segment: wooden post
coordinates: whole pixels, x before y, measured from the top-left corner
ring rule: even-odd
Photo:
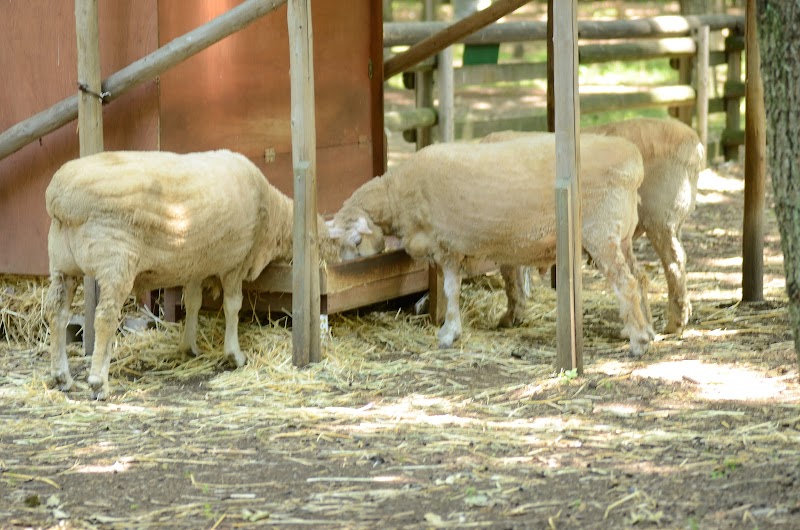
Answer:
[[[579,104],[578,91],[577,0],[561,0],[553,5],[554,48],[555,52],[554,67],[556,154],[556,190],[557,270],[557,350],[556,370],[583,370],[582,355],[582,306],[581,291],[582,287],[581,266],[581,213],[579,167]]]
[[[738,48],[732,49],[731,42],[732,37],[738,33],[733,32],[725,41],[726,50],[727,76],[727,82],[741,82],[741,52]],[[736,131],[740,130],[740,100],[738,96],[734,98],[726,98],[725,108],[726,116],[726,131]],[[739,149],[738,145],[724,145],[724,154],[725,160],[738,160]]]
[[[99,48],[99,31],[97,9],[98,0],[76,0],[75,7],[77,46],[77,60],[79,97],[78,102],[78,117],[80,156],[88,156],[103,151],[103,121],[101,75]],[[94,320],[99,291],[96,281],[87,275],[84,279],[84,318],[83,341],[86,355],[92,355],[94,351]]]
[[[384,63],[384,79],[387,79],[407,69],[421,61],[441,51],[445,48],[457,42],[462,38],[488,25],[530,1],[531,0],[498,0],[488,7],[462,19],[449,26],[442,31],[431,36],[412,46],[407,50],[392,57]]]
[[[454,81],[453,50],[451,46],[439,53],[437,60],[438,86],[438,96],[439,100],[438,109],[438,118],[439,136],[441,142],[453,142],[455,137]]]
[[[756,15],[755,0],[747,0],[746,6],[745,37],[746,54],[745,127],[745,171],[743,239],[742,288],[742,300],[748,302],[763,300],[763,251],[765,184],[765,156],[766,146],[763,86],[761,77],[759,48],[756,31]]]
[[[553,6],[554,0],[548,0],[547,25],[547,61],[546,65],[547,75],[547,128],[548,132],[555,132],[555,98],[554,79],[555,75],[554,70],[554,36],[553,29],[554,15]]]
[[[313,37],[310,0],[289,0],[287,16],[289,36],[291,102],[292,157],[294,172],[294,212],[292,280],[292,316],[293,362],[295,366],[304,366],[310,362],[317,362],[321,359],[320,346],[320,296],[317,217],[316,172],[316,144],[313,51]]]
[[[176,64],[243,28],[284,4],[287,0],[244,0],[243,2],[205,24],[173,40],[157,50],[109,76],[101,85],[110,94],[103,100],[107,102],[117,98],[143,81],[154,78]],[[57,129],[78,116],[78,96],[72,96],[59,102],[47,109],[13,126],[0,134],[0,160],[20,149],[31,142]]]
[[[681,57],[677,59],[678,69],[678,83],[681,85],[691,85],[692,59],[688,57]],[[671,114],[684,123],[690,126],[692,125],[692,110],[690,106],[680,106],[669,109]]]
[[[708,123],[709,101],[709,48],[710,30],[708,25],[702,25],[695,30],[696,48],[696,105],[697,131],[706,154],[708,157]]]
[[[415,81],[414,85],[415,93],[415,103],[417,108],[433,108],[433,79],[434,75],[432,69],[425,68],[415,72]],[[432,143],[432,127],[418,127],[416,130],[416,150],[421,149]],[[423,17],[427,20],[433,20],[433,0],[425,0]]]
[[[554,22],[553,7],[554,0],[548,0],[547,29],[547,61],[546,65],[547,75],[547,132],[555,132],[555,112],[554,63],[553,20]],[[552,289],[556,289],[557,275],[556,267],[554,264],[550,270],[550,284]]]

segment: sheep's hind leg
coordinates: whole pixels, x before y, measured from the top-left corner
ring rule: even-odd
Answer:
[[[110,395],[108,378],[111,356],[111,347],[114,336],[119,325],[120,313],[123,305],[133,286],[133,278],[122,277],[111,281],[104,278],[96,278],[100,289],[99,301],[95,313],[95,343],[88,383],[92,391],[92,397],[97,400],[104,400]]]
[[[663,266],[668,286],[668,297],[667,322],[663,332],[667,334],[675,333],[680,334],[688,322],[691,311],[691,304],[687,296],[686,277],[686,254],[676,232],[666,228],[666,230],[648,230],[647,235],[660,258]]]
[[[651,328],[642,311],[642,304],[640,292],[640,286],[629,267],[622,250],[620,241],[606,235],[593,235],[584,231],[584,246],[593,258],[614,290],[620,305],[620,316],[624,324],[622,334],[630,338],[630,353],[637,356],[645,354],[653,337]]]
[[[242,303],[242,279],[236,275],[231,274],[221,277],[223,292],[223,305],[226,321],[225,342],[224,349],[227,357],[233,360],[237,367],[243,366],[246,362],[246,357],[241,351],[238,338],[238,318]]]
[[[69,317],[69,311],[77,286],[77,279],[54,271],[51,275],[51,282],[46,296],[45,307],[45,312],[50,331],[51,371],[51,385],[57,387],[63,391],[68,391],[74,382],[70,373],[66,349],[66,329]]]
[[[202,304],[202,281],[195,281],[187,283],[184,287],[184,304],[186,311],[186,317],[184,325],[184,330],[180,349],[184,352],[189,352],[194,355],[199,355],[199,349],[197,345],[197,328],[199,311]]]
[[[446,308],[445,321],[438,332],[439,348],[448,348],[452,346],[454,342],[460,338],[462,331],[460,312],[460,294],[461,282],[460,261],[456,260],[451,260],[441,264],[443,274],[444,292],[446,303]]]
[[[524,298],[523,287],[525,271],[523,267],[504,265],[499,268],[504,281],[507,300],[507,309],[497,325],[502,328],[507,328],[516,326],[522,323],[524,310]]]

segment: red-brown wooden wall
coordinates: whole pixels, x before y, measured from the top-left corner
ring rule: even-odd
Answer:
[[[105,150],[137,150],[158,149],[184,152],[226,148],[244,153],[261,167],[268,179],[287,194],[292,193],[288,42],[285,6],[107,105],[104,110]],[[333,213],[357,186],[383,171],[382,85],[382,41],[380,3],[367,0],[327,0],[312,2],[315,66],[319,208],[322,213]],[[38,0],[30,2],[15,1],[4,5],[0,25],[5,44],[0,49],[0,131],[75,93],[76,87],[76,45],[73,1]],[[75,121],[0,161],[0,273],[46,275],[48,218],[44,205],[44,192],[55,169],[79,154]],[[104,78],[176,37],[200,25],[238,4],[239,0],[99,0],[102,74]]]

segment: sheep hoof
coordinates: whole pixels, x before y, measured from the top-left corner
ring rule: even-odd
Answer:
[[[92,390],[92,398],[99,401],[103,401],[106,400],[109,394],[109,386],[107,381],[103,381],[101,377],[94,375],[90,375],[88,379],[88,383]]]
[[[51,384],[52,387],[55,387],[64,392],[69,391],[73,384],[73,380],[69,372],[63,371],[54,371],[51,375],[52,379]]]
[[[683,334],[683,326],[675,322],[668,322],[666,326],[665,326],[663,330],[663,334],[675,334],[679,336]]]
[[[517,327],[523,323],[523,319],[507,312],[501,318],[498,323],[498,328],[510,328]]]
[[[445,329],[440,329],[438,334],[439,344],[439,349],[447,349],[452,347],[455,341],[460,338],[460,331],[452,332],[447,332],[443,330]]]
[[[196,344],[192,345],[186,344],[182,344],[180,349],[181,353],[191,355],[192,357],[196,357],[200,355],[200,351]]]
[[[240,368],[245,365],[247,360],[245,355],[240,351],[235,351],[233,352],[228,352],[226,355],[228,360],[234,364],[236,368]]]
[[[631,339],[630,344],[630,354],[636,357],[640,357],[647,353],[651,340],[647,336],[643,337],[639,337],[638,339]]]

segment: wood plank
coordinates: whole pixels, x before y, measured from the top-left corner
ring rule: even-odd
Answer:
[[[674,16],[661,16],[632,20],[583,20],[578,23],[580,38],[588,40],[629,39],[689,36],[692,28],[702,25],[709,25],[712,30],[733,29],[744,29],[743,17],[736,15],[701,15],[688,17]],[[538,21],[511,21],[492,24],[476,32],[463,36],[458,42],[473,44],[481,44],[511,42],[542,41],[547,39],[546,23]],[[384,36],[384,43],[386,47],[416,44],[447,28],[447,24],[443,22],[387,22],[383,24]]]
[[[316,134],[313,47],[313,35],[310,0],[289,0],[287,14],[289,37],[291,104],[292,156],[294,171],[293,286],[292,315],[293,361],[295,367],[321,361],[320,342],[320,294],[317,219],[316,154]]]
[[[101,76],[99,41],[98,4],[97,0],[75,0],[76,35],[77,39],[77,75],[79,91],[78,103],[79,140],[81,157],[92,155],[103,151],[103,120]],[[92,355],[94,351],[95,333],[94,321],[99,292],[98,283],[87,274],[84,278],[84,325],[83,338],[85,354]]]
[[[742,276],[742,301],[763,301],[763,255],[766,151],[765,118],[763,87],[761,75],[759,46],[756,29],[756,13],[755,0],[746,0],[746,21],[745,38],[746,42],[745,147],[745,168]]]
[[[323,268],[319,268],[320,284],[320,293],[325,295],[345,291],[354,287],[381,279],[405,275],[428,269],[426,263],[414,261],[402,250],[394,250],[373,256],[351,260],[345,262],[328,264]],[[246,289],[275,292],[292,292],[291,265],[286,263],[274,262],[269,265],[255,281],[244,283]]]
[[[582,354],[582,323],[581,230],[579,163],[580,103],[578,95],[577,0],[557,2],[553,4],[555,120],[556,146],[556,191],[557,269],[557,370],[576,370],[581,374],[583,369]]]

